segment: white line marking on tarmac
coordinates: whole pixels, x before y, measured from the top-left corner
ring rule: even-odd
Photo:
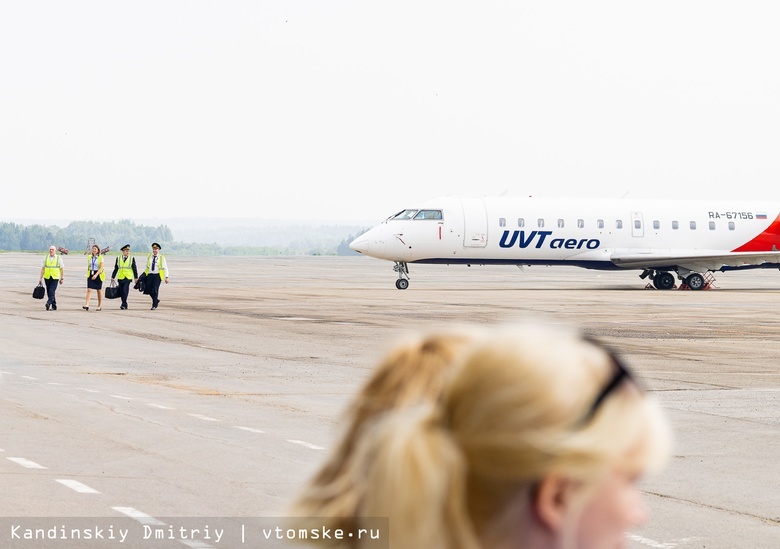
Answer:
[[[173,410],[174,408],[167,406],[162,405],[153,403],[147,403],[148,406],[160,409],[169,410]]]
[[[131,507],[112,507],[112,509],[128,516],[143,525],[156,526],[166,526],[166,523],[136,509]],[[214,549],[212,546],[198,540],[180,540],[178,542],[194,549]]]
[[[67,385],[62,383],[56,382],[49,382],[46,384],[56,386],[64,386]]]
[[[82,493],[99,494],[100,492],[82,483],[75,480],[69,479],[54,479],[63,485],[72,489],[77,492]]]
[[[31,376],[23,375],[19,377],[22,377],[24,379],[32,380],[36,380],[39,379]]]
[[[84,388],[77,388],[80,390],[85,391],[91,393],[99,393],[100,391],[92,389]]]
[[[45,469],[47,468],[27,459],[19,457],[8,457],[7,459],[20,465],[27,468],[36,469]]]
[[[156,525],[163,526],[166,524],[151,516],[131,507],[112,507],[112,509],[121,513],[131,518],[144,525]]]
[[[133,398],[120,395],[109,395],[110,397],[120,399],[131,401],[136,399]]]
[[[213,546],[198,540],[179,540],[182,544],[187,546],[193,549],[213,549]]]
[[[0,371],[0,374],[4,374],[13,375],[13,372],[5,371]]]
[[[628,534],[627,537],[632,540],[644,545],[658,549],[672,549],[678,546],[676,543],[666,543],[660,542],[653,540],[634,534]]]
[[[308,448],[318,450],[324,450],[325,448],[303,441],[299,440],[285,439],[289,442],[295,444],[301,445]]]
[[[221,421],[221,420],[214,418],[209,417],[201,414],[194,414],[190,413],[192,414],[188,414],[189,416],[206,421],[212,421],[217,422]]]
[[[233,426],[237,429],[238,429],[254,433],[265,433],[265,431],[253,428],[241,426]]]

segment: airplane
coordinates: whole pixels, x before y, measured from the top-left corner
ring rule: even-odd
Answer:
[[[699,290],[711,287],[713,272],[761,268],[780,268],[780,203],[739,201],[552,198],[493,196],[446,196],[425,201],[400,211],[356,238],[348,246],[363,255],[395,262],[396,288],[403,290],[409,287],[409,264],[515,265],[519,267],[537,265],[566,265],[598,270],[640,270],[640,278],[650,280],[657,290],[677,289],[676,279],[682,281],[680,288]]]

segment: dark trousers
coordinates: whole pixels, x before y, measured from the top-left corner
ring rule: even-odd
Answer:
[[[55,296],[57,288],[59,284],[59,279],[53,278],[45,278],[44,280],[48,297],[47,304],[56,307],[56,298]]]
[[[156,307],[159,301],[158,297],[159,289],[161,281],[159,274],[150,274],[145,278],[145,286],[146,292],[152,299],[152,306]]]
[[[127,301],[132,280],[133,279],[118,279],[117,282],[120,290],[121,304],[122,306],[127,307]]]

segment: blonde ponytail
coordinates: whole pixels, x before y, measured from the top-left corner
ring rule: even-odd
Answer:
[[[364,494],[359,510],[362,516],[385,516],[390,518],[390,549],[421,547],[432,549],[477,549],[479,545],[467,511],[466,496],[466,463],[458,448],[441,424],[440,413],[432,404],[412,407],[383,417],[367,430],[356,450],[356,464],[368,487]]]

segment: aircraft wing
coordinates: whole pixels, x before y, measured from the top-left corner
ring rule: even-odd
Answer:
[[[633,250],[624,252],[617,251],[611,255],[610,259],[616,266],[627,268],[648,269],[677,266],[695,272],[717,271],[724,267],[739,267],[759,265],[769,263],[780,264],[780,251],[762,252],[735,252],[725,254],[721,251],[691,250],[690,254],[683,253],[667,254],[660,251],[649,251],[644,253]]]

